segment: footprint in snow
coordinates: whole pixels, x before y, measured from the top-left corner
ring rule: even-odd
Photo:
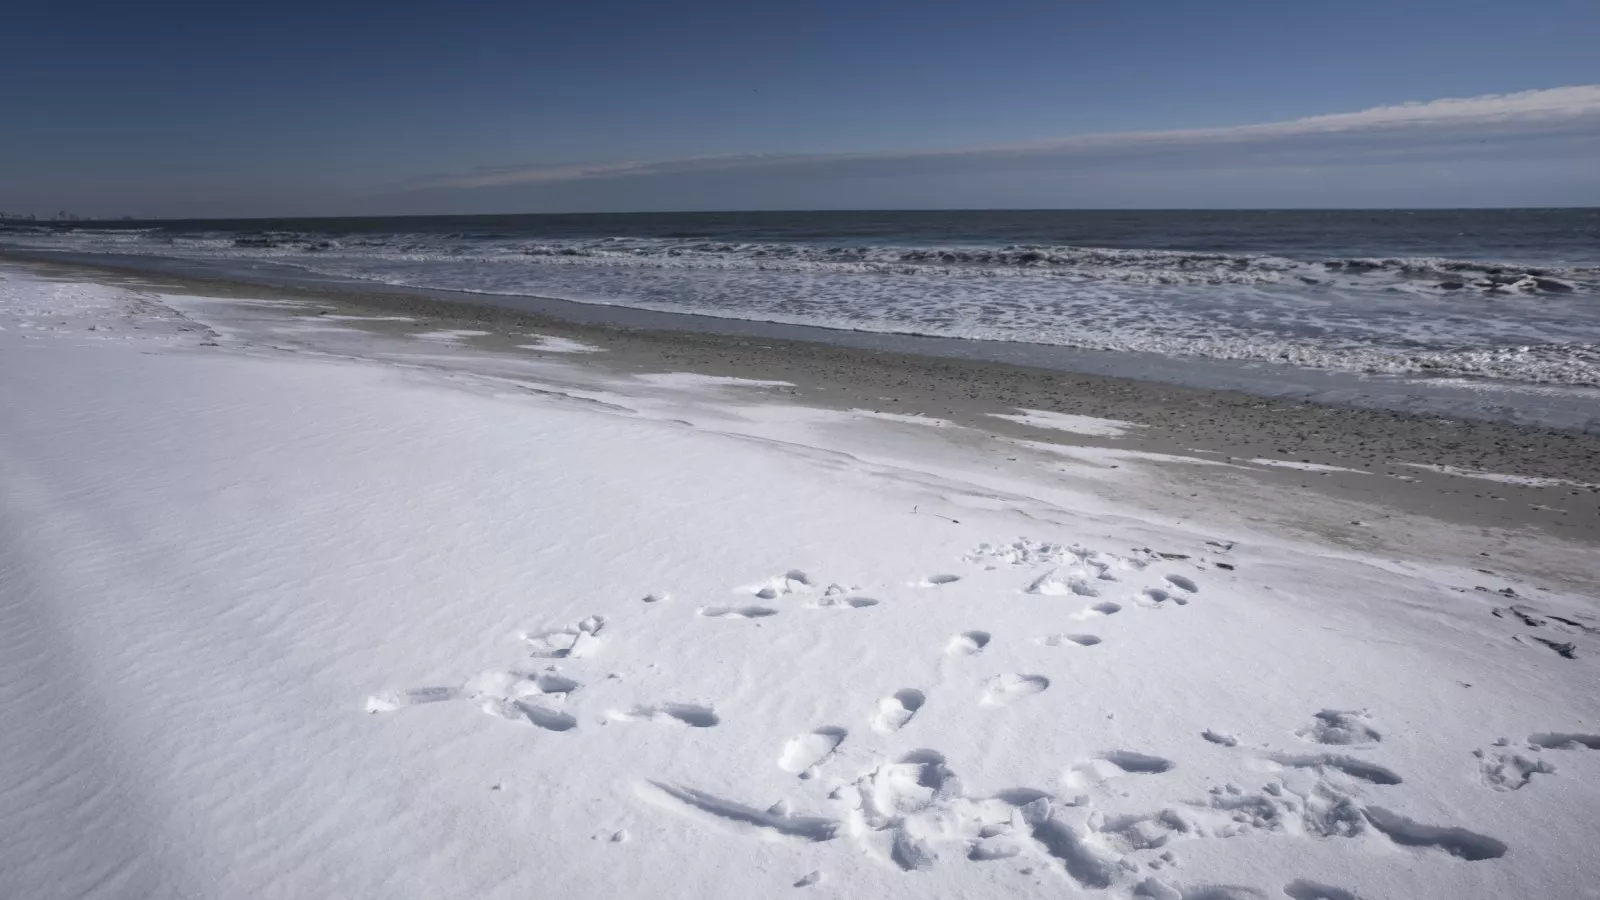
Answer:
[[[564,732],[576,728],[578,724],[577,719],[571,714],[540,701],[519,700],[509,701],[493,698],[484,698],[480,706],[484,712],[512,721],[526,721],[542,729],[555,732]]]
[[[1492,837],[1472,832],[1460,827],[1427,825],[1382,807],[1370,806],[1362,809],[1363,817],[1380,832],[1398,845],[1442,852],[1459,859],[1477,861],[1498,858],[1505,855],[1509,848],[1502,842]]]
[[[1062,596],[1073,595],[1089,597],[1099,597],[1099,591],[1080,568],[1052,569],[1039,576],[1024,589],[1024,593],[1045,596]]]
[[[1571,660],[1578,659],[1578,640],[1560,640],[1559,636],[1584,637],[1600,632],[1596,627],[1586,622],[1590,617],[1573,614],[1579,618],[1572,618],[1541,611],[1522,603],[1518,603],[1505,607],[1496,607],[1491,614],[1498,618],[1514,620],[1529,628],[1552,628],[1557,634],[1551,637],[1528,634],[1513,635],[1512,639],[1520,644],[1541,646],[1563,658]],[[1515,591],[1509,587],[1495,593],[1507,596],[1516,596]],[[1487,588],[1480,586],[1476,590],[1488,592]]]
[[[1170,602],[1179,606],[1187,605],[1189,601],[1186,597],[1158,588],[1151,588],[1143,591],[1140,596],[1140,604],[1149,608],[1159,608]]]
[[[565,695],[576,691],[581,686],[578,682],[561,674],[552,667],[542,672],[526,672],[495,670],[484,671],[471,679],[462,687],[462,693],[469,697],[488,697],[511,700],[540,695]]]
[[[598,645],[598,639],[607,621],[604,616],[594,615],[559,629],[536,632],[525,632],[520,637],[531,646],[530,655],[536,658],[572,658],[592,652]]]
[[[781,575],[774,576],[741,589],[750,593],[762,600],[774,600],[786,595],[812,588],[814,583],[810,576],[802,570],[793,569]]]
[[[1112,778],[1127,775],[1145,775],[1165,773],[1175,767],[1173,762],[1161,757],[1130,751],[1113,751],[1075,765],[1062,776],[1063,783],[1070,788],[1083,788],[1102,783]]]
[[[387,713],[414,706],[458,699],[466,696],[460,689],[447,687],[426,687],[407,690],[386,692],[368,696],[364,709],[370,713]]]
[[[577,728],[578,720],[562,708],[567,696],[581,688],[578,682],[559,673],[552,668],[543,672],[531,673],[491,670],[481,673],[467,682],[463,689],[464,695],[478,700],[480,711],[514,722],[525,721],[547,731],[564,732]]]
[[[1513,635],[1512,640],[1520,644],[1536,644],[1544,647],[1566,659],[1577,659],[1577,643],[1569,641],[1565,642],[1534,635]]]
[[[840,594],[833,594],[812,600],[806,604],[809,608],[826,609],[861,609],[878,605],[879,601],[873,598],[858,596],[847,596]]]
[[[1199,589],[1195,582],[1191,579],[1185,576],[1179,575],[1169,575],[1164,578],[1168,584],[1179,589],[1189,593],[1197,593]]]
[[[898,731],[911,721],[924,704],[926,698],[922,691],[914,689],[903,689],[878,701],[877,711],[872,720],[872,727],[879,734],[886,735]]]
[[[1007,673],[990,678],[985,684],[985,690],[980,700],[981,704],[987,706],[1005,706],[1024,698],[1041,693],[1049,687],[1049,679],[1041,675]]]
[[[952,637],[947,644],[945,652],[949,655],[961,656],[974,655],[983,651],[986,646],[990,643],[991,637],[989,633],[984,631],[967,631]]]
[[[1510,751],[1499,751],[1487,752],[1479,749],[1473,753],[1479,760],[1480,775],[1485,784],[1496,791],[1506,792],[1519,790],[1526,786],[1536,774],[1555,774],[1555,766],[1544,760],[1534,758]]]
[[[1370,714],[1362,710],[1345,710],[1325,709],[1315,714],[1313,724],[1296,732],[1297,736],[1309,742],[1327,745],[1350,745],[1380,742],[1383,735],[1372,726]]]
[[[505,704],[510,704],[527,698],[548,695],[559,701],[580,688],[578,682],[559,673],[553,667],[542,672],[527,672],[496,670],[485,671],[471,678],[460,688],[437,686],[387,692],[370,696],[364,706],[369,713],[386,713],[418,705],[463,699],[477,699]]]
[[[780,800],[765,810],[688,787],[669,783],[651,781],[638,787],[639,795],[647,801],[667,808],[708,815],[740,830],[770,836],[821,843],[832,840],[840,834],[842,823],[835,819],[795,814],[788,800]]]
[[[1303,879],[1297,879],[1283,886],[1283,894],[1293,900],[1363,900],[1360,896],[1349,890]]]
[[[1041,639],[1041,643],[1049,647],[1072,646],[1090,647],[1102,644],[1102,638],[1092,634],[1053,634]]]
[[[757,606],[729,607],[723,606],[712,606],[699,609],[699,615],[710,618],[727,618],[754,619],[768,617],[778,614],[778,610],[767,607]]]
[[[846,729],[828,726],[791,738],[785,745],[777,763],[782,770],[805,780],[815,777],[819,769],[836,751],[847,735]]]
[[[682,725],[695,728],[709,728],[720,724],[720,718],[712,707],[698,704],[668,702],[656,704],[638,706],[626,711],[612,711],[607,715],[615,721],[635,722],[646,721]]]
[[[1121,611],[1121,605],[1111,601],[1104,601],[1092,605],[1073,615],[1074,619],[1082,620],[1111,615]]]
[[[936,587],[950,584],[960,580],[960,576],[951,574],[934,574],[928,576],[915,584],[919,587]]]
[[[1542,733],[1529,736],[1528,742],[1538,749],[1569,750],[1583,749],[1594,750],[1600,750],[1600,735],[1569,733]]]
[[[1549,761],[1507,749],[1479,750],[1473,753],[1479,760],[1480,775],[1485,784],[1495,790],[1504,792],[1519,790],[1528,785],[1535,775],[1556,773],[1556,767]],[[1528,748],[1533,753],[1548,750],[1600,750],[1600,735],[1569,733],[1541,733],[1528,736]],[[1500,748],[1508,747],[1510,741],[1502,740],[1495,745]]]
[[[1303,755],[1277,753],[1268,755],[1267,759],[1275,763],[1293,768],[1320,770],[1332,769],[1352,778],[1378,785],[1397,785],[1403,782],[1402,777],[1387,767],[1357,757],[1327,753]]]
[[[547,694],[567,694],[577,690],[580,686],[578,682],[555,673],[547,672],[534,676],[532,680],[541,692]]]

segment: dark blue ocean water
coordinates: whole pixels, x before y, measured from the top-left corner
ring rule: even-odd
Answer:
[[[1427,257],[1600,266],[1600,209],[1455,210],[1107,211],[877,211],[676,213],[398,217],[323,219],[170,220],[83,223],[75,228],[93,230],[156,230],[166,235],[283,233],[339,237],[378,237],[395,234],[457,236],[466,240],[648,238],[780,243],[922,245],[1045,245],[1164,250],[1317,259],[1336,257]]]

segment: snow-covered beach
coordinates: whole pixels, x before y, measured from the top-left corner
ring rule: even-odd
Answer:
[[[987,430],[953,418],[852,407],[787,380],[601,367],[606,350],[560,335],[491,336],[467,323],[414,323],[286,298],[199,296],[60,269],[0,267],[0,707],[1,894],[20,897],[851,897],[1094,896],[1155,899],[1600,897],[1600,714],[1595,547],[1588,529],[1491,524],[1473,507],[1405,508],[1417,485],[1459,485],[1593,519],[1587,483],[1532,486],[1416,467],[1397,475],[1253,455],[1167,453],[1133,412],[1105,419],[1018,407]],[[1298,486],[1319,478],[1381,485],[1341,496]]]

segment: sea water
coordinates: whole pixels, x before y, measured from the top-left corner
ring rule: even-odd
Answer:
[[[559,215],[143,222],[0,225],[0,245],[225,261],[264,261],[340,278],[508,297],[526,296],[835,329],[1257,362],[1366,374],[1456,377],[1551,386],[1600,386],[1600,209],[1399,211],[913,211]]]

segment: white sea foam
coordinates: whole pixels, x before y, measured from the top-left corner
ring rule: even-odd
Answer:
[[[871,332],[928,335],[1296,365],[1385,375],[1470,377],[1556,384],[1600,386],[1600,267],[1538,266],[1418,257],[1291,259],[1275,256],[1046,245],[972,246],[738,242],[683,238],[592,238],[563,240],[428,234],[331,235],[272,233],[199,232],[183,235],[84,229],[67,233],[7,234],[9,242],[78,250],[216,259],[270,260],[320,273],[383,283],[502,295],[549,296],[582,302]]]

